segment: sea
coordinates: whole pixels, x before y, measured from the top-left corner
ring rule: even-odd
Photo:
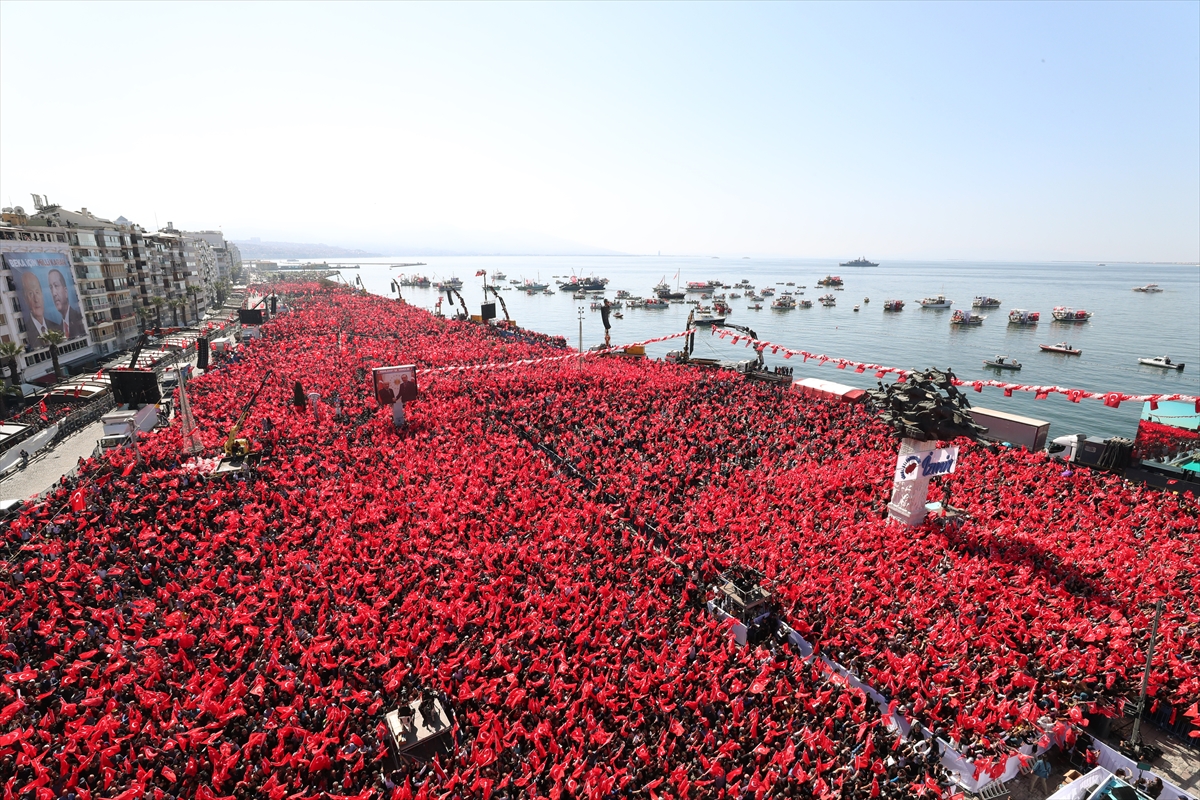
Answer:
[[[767,297],[761,310],[751,310],[744,290],[726,289],[744,296],[727,300],[733,310],[727,321],[752,328],[760,340],[834,357],[909,369],[950,368],[961,380],[995,379],[1026,384],[1049,384],[1098,392],[1200,394],[1200,266],[1172,264],[882,261],[878,267],[843,267],[828,259],[661,256],[448,256],[329,261],[345,281],[380,295],[396,297],[391,283],[402,276],[423,275],[435,281],[456,277],[464,282],[462,293],[472,315],[485,301],[480,273],[505,275],[499,282],[509,315],[520,327],[566,338],[571,347],[589,348],[603,342],[603,326],[591,302],[557,290],[556,282],[572,276],[608,278],[606,298],[623,289],[635,296],[651,297],[657,283],[685,286],[689,281],[718,281],[731,287],[744,279],[759,290],[768,286],[814,301],[812,309],[772,310]],[[1075,403],[1056,393],[1039,402],[1032,393],[1016,392],[1008,399],[998,387],[968,393],[973,405],[1050,421],[1050,438],[1070,434],[1134,437],[1144,404],[1127,401],[1114,410],[1094,398]],[[692,305],[674,304],[664,310],[626,307],[612,321],[612,344],[632,343],[683,330]],[[766,364],[792,366],[796,378],[816,377],[862,388],[876,387],[874,375],[768,354]],[[941,293],[954,302],[951,309],[971,309],[972,298],[983,294],[1001,300],[1001,307],[979,310],[987,319],[979,326],[951,325],[952,310],[922,309],[919,299]],[[695,356],[732,360],[752,358],[752,352],[701,330],[696,337]],[[408,303],[433,311],[444,294],[433,288],[401,287]],[[1063,323],[1052,320],[1051,309],[1060,305],[1093,312],[1088,322]],[[830,291],[816,283],[829,274],[845,281],[833,307],[824,307],[816,300]],[[1140,365],[1137,358],[1164,355],[1187,366],[1182,372]],[[1037,326],[1009,325],[1008,312],[1015,308],[1041,312]],[[999,372],[983,364],[1001,354],[1021,362],[1022,370]],[[549,283],[554,294],[527,294],[511,284],[513,280]],[[1037,345],[1065,342],[1082,351],[1081,357],[1046,353]],[[677,339],[647,347],[647,356],[659,359],[682,345]],[[883,312],[884,300],[903,299],[906,305],[900,313]],[[1132,292],[1133,287],[1157,282],[1162,293]],[[417,261],[421,266],[392,266]]]

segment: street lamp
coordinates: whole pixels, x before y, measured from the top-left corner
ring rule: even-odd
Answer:
[[[582,372],[583,360],[583,341],[582,336],[583,330],[584,308],[580,305],[578,308],[579,332],[579,368]]]

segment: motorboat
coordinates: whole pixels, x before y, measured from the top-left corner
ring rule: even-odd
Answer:
[[[864,304],[868,304],[870,302],[869,297],[864,297],[863,302]]]
[[[969,310],[955,310],[951,316],[950,323],[954,325],[980,325],[986,318],[986,316],[977,314]]]
[[[884,301],[883,310],[886,312],[898,312],[903,310],[905,304],[903,300],[893,299],[889,299]]]
[[[630,299],[630,293],[626,290],[618,290],[615,295],[617,299]]]
[[[732,313],[732,309],[727,303],[722,300],[715,300],[713,304],[714,313],[726,315]]]
[[[827,276],[817,282],[817,286],[828,287],[838,287],[843,286],[844,281],[838,276],[827,275]]]
[[[763,295],[747,294],[747,299],[752,302],[759,303],[763,302],[765,298]]]
[[[587,295],[583,292],[576,292],[572,294],[572,299],[579,300],[586,299]]]
[[[949,309],[954,301],[946,299],[944,295],[940,294],[939,295],[927,297],[919,301],[920,305],[926,309]]]
[[[764,297],[774,296],[776,293],[776,289],[772,287],[766,287],[759,293]]]
[[[1023,367],[1019,362],[1008,356],[1002,355],[997,355],[994,360],[986,360],[983,362],[985,366],[997,369],[1012,370],[1019,370]]]
[[[735,285],[740,288],[753,288],[750,283],[749,279],[744,278]]]
[[[1140,287],[1134,287],[1132,291],[1144,293],[1160,293],[1164,291],[1158,284],[1151,283]]]
[[[1040,317],[1040,312],[1028,311],[1020,309],[1012,309],[1007,317],[1010,324],[1036,325],[1039,321]]]
[[[813,304],[812,300],[804,299],[797,302],[798,308],[812,308]]]
[[[763,306],[759,303],[755,303],[748,306],[748,310],[762,310]]]
[[[730,299],[739,299],[741,298],[741,294],[737,292],[731,292],[729,296]]]
[[[721,285],[719,282],[711,281],[703,281],[699,282],[689,282],[685,290],[689,293],[711,293]]]
[[[719,316],[708,313],[697,313],[692,321],[692,326],[703,326],[724,325],[726,317]]]
[[[1139,364],[1180,371],[1184,369],[1184,363],[1173,362],[1169,357],[1164,355],[1155,357],[1138,359]]]
[[[1092,313],[1082,309],[1078,310],[1062,306],[1053,308],[1052,312],[1054,319],[1061,322],[1086,322],[1092,317]]]
[[[497,283],[506,279],[506,274],[499,271],[497,271],[492,274],[493,281]]]
[[[785,284],[788,286],[795,286],[795,283],[790,281]]]
[[[796,301],[791,295],[786,295],[778,298],[771,303],[771,308],[778,310],[790,310],[796,308]]]
[[[985,295],[983,296],[976,296],[972,302],[972,307],[979,308],[998,308],[1001,304],[1001,300]]]
[[[558,287],[562,291],[578,292],[595,291],[604,291],[609,281],[604,278],[598,278],[594,276],[583,278],[576,276],[572,276],[571,278],[560,282]]]
[[[591,310],[599,310],[604,307],[604,301],[593,301],[590,305]],[[623,307],[623,303],[620,301],[609,301],[609,309],[619,309]]]
[[[543,291],[549,288],[548,284],[541,283],[537,281],[526,281],[523,287],[526,291],[533,292],[538,292]]]
[[[836,299],[834,295],[830,294],[827,294],[817,299],[821,304],[826,307],[833,307],[836,303]]]
[[[650,298],[645,300],[643,304],[645,308],[666,308],[670,305],[668,301],[660,298]]]
[[[879,267],[878,263],[871,262],[863,257],[851,261],[840,263],[839,266],[846,267]]]
[[[856,304],[857,305],[854,305],[852,310],[855,312],[859,312],[860,310],[860,306]]]
[[[1078,356],[1082,354],[1082,350],[1072,348],[1067,342],[1061,342],[1053,345],[1041,344],[1039,346],[1042,351]]]
[[[436,288],[443,290],[452,289],[456,290],[461,290],[463,286],[463,283],[459,278],[454,277],[436,284]]]

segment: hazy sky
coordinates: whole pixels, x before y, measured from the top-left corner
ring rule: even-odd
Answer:
[[[1200,260],[1200,4],[1195,2],[1111,4],[682,4],[121,4],[5,3],[0,3],[0,201],[31,207],[29,192],[106,216],[196,229],[221,226],[228,236],[332,243],[392,251],[408,242],[480,241],[479,232],[525,231],[624,252],[908,258]]]

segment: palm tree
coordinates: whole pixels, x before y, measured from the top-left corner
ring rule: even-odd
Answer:
[[[178,328],[179,322],[179,309],[185,305],[185,301],[179,298],[173,298],[166,304],[171,308],[173,316],[173,326]]]
[[[23,346],[16,342],[6,341],[0,343],[0,358],[9,369],[12,386],[17,386],[16,356],[22,352]],[[0,381],[0,418],[7,418],[8,414],[7,403],[7,390]]]
[[[56,379],[61,378],[59,359],[59,345],[63,344],[68,340],[60,331],[48,330],[38,338],[48,345],[52,362],[54,373]]]
[[[11,341],[0,342],[0,360],[9,371],[10,382],[12,386],[18,386],[17,368],[16,357],[20,355],[24,348],[20,343]]]
[[[161,309],[167,302],[164,298],[156,296],[157,297],[152,298],[151,303],[154,306],[156,319],[156,327],[161,327]]]
[[[199,316],[198,309],[196,302],[196,296],[200,291],[199,287],[193,285],[193,286],[186,286],[186,292],[191,298],[193,309],[193,320],[198,320]]]

